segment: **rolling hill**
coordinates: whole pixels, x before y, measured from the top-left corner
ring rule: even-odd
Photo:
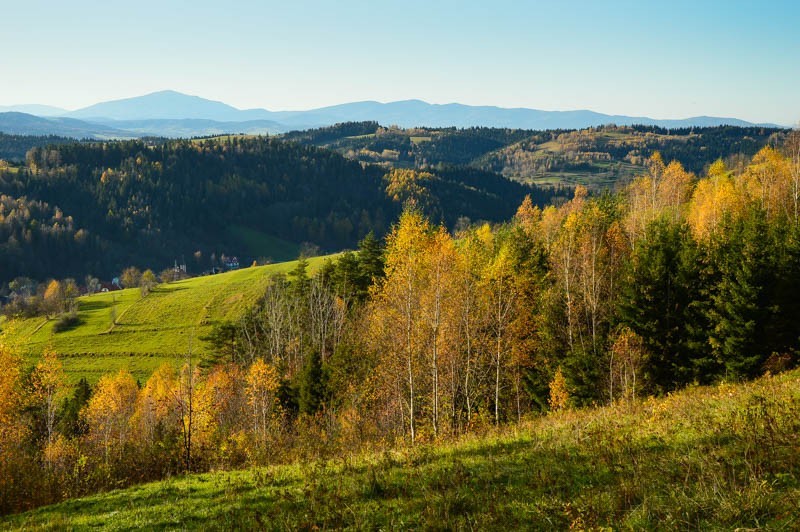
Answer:
[[[76,139],[82,139],[86,138],[99,140],[108,139],[129,139],[138,137],[138,134],[101,124],[92,123],[70,117],[44,117],[18,112],[2,112],[0,116],[0,132],[15,135],[52,136],[70,137]]]
[[[672,530],[797,529],[800,521],[800,455],[796,452],[800,418],[800,374],[796,371],[744,384],[691,388],[663,398],[578,411],[568,411],[529,420],[516,427],[446,443],[358,455],[347,449],[317,447],[322,459],[240,471],[190,475],[73,500],[0,519],[0,528],[11,530],[52,530],[102,528],[108,530],[161,529],[373,529],[580,530],[597,529]]]
[[[410,128],[384,127],[376,122],[347,122],[328,127],[285,133],[281,138],[292,141],[327,148],[364,163],[373,163],[398,167],[437,168],[443,165],[464,166],[489,173],[496,173],[515,181],[545,185],[583,185],[594,189],[612,188],[645,171],[645,160],[658,150],[666,160],[677,160],[689,170],[698,174],[715,160],[753,155],[766,144],[781,138],[785,130],[771,128],[722,126],[667,129],[654,126],[605,126],[576,130],[555,130],[537,131],[502,128]]]
[[[496,222],[509,219],[527,194],[541,206],[561,192],[516,184],[496,174],[447,171],[425,175],[419,186],[388,194],[387,169],[346,159],[333,151],[264,137],[225,137],[190,141],[159,140],[70,144],[31,149],[23,166],[0,169],[0,210],[16,214],[0,219],[0,283],[21,275],[38,279],[95,276],[108,280],[130,265],[159,271],[183,256],[190,260],[189,269],[196,273],[218,265],[220,255],[238,256],[245,264],[262,259],[281,260],[297,256],[286,251],[308,242],[330,252],[354,247],[369,231],[381,237],[396,219],[408,194],[425,194],[427,214],[453,228],[461,217]]]
[[[24,104],[20,105],[0,105],[0,113],[11,112],[16,112],[30,114],[42,117],[55,116],[63,116],[70,112],[65,109],[48,105],[28,104],[29,105]]]
[[[14,347],[31,360],[37,359],[46,348],[51,348],[61,356],[66,373],[72,382],[84,377],[94,382],[103,374],[125,368],[143,381],[164,361],[181,359],[189,351],[201,358],[209,353],[209,345],[201,339],[217,324],[237,321],[261,296],[272,275],[290,272],[297,262],[285,262],[266,266],[252,267],[220,274],[199,277],[159,285],[144,298],[138,288],[83,296],[78,301],[78,325],[62,332],[54,331],[56,320],[43,317],[9,320],[1,318],[0,325],[5,343]],[[320,267],[329,256],[309,259],[310,271]]]

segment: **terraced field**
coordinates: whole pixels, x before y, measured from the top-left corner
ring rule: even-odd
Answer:
[[[61,356],[66,372],[74,382],[84,375],[93,382],[102,374],[126,368],[143,381],[163,361],[183,359],[188,351],[200,358],[209,352],[209,345],[200,339],[207,335],[215,324],[237,320],[263,292],[273,274],[290,272],[298,262],[292,261],[265,266],[245,268],[235,271],[159,285],[144,298],[138,288],[81,297],[78,301],[79,325],[59,333],[54,330],[56,320],[40,317],[0,322],[5,342],[23,353],[28,359],[35,360],[49,346]],[[322,265],[326,257],[317,257],[308,262],[312,270]]]

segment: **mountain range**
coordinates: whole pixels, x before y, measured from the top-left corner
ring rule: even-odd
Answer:
[[[302,111],[271,111],[264,109],[239,109],[224,103],[167,90],[136,97],[98,103],[75,111],[69,111],[50,106],[33,104],[13,106],[0,106],[0,132],[16,134],[43,135],[51,134],[79,138],[127,138],[147,136],[182,137],[215,135],[227,133],[274,134],[353,121],[375,121],[384,125],[470,128],[476,126],[534,130],[557,129],[576,129],[607,124],[627,125],[640,124],[671,128],[702,127],[722,125],[745,126],[761,125],[775,127],[774,124],[754,124],[737,118],[700,116],[681,119],[661,119],[620,115],[610,115],[588,110],[551,111],[523,108],[506,108],[491,106],[473,106],[456,103],[432,104],[419,100],[409,100],[384,103],[373,101],[355,102]]]

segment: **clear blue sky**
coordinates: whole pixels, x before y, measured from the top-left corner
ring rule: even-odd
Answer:
[[[603,1],[405,0],[397,2],[369,1],[215,1],[17,0],[0,6],[0,104],[43,103],[74,109],[100,101],[171,89],[219,100],[241,108],[302,109],[359,100],[387,101],[416,98],[436,103],[456,102],[554,110],[589,109],[607,113],[673,118],[704,114],[789,124],[800,122],[800,1]]]

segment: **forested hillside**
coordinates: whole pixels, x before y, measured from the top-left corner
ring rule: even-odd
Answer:
[[[582,185],[597,189],[617,186],[646,171],[644,162],[658,150],[666,160],[676,160],[692,172],[699,173],[718,158],[726,159],[728,164],[734,166],[752,156],[768,142],[779,143],[785,135],[785,130],[757,127],[724,126],[699,128],[669,129],[652,126],[603,126],[581,130],[559,130],[537,131],[480,127],[460,129],[454,128],[424,128],[402,129],[395,127],[383,127],[375,122],[342,123],[331,127],[285,134],[284,138],[334,149],[350,158],[395,167],[435,168],[439,165],[468,165],[481,170],[495,172],[518,181],[547,184]]]
[[[265,138],[230,138],[189,141],[142,141],[66,144],[30,149],[23,167],[0,167],[0,282],[22,275],[35,278],[99,275],[107,277],[128,265],[161,269],[184,257],[194,272],[213,267],[222,255],[237,256],[247,264],[256,259],[290,259],[275,254],[275,247],[308,243],[328,251],[351,247],[369,231],[382,236],[399,214],[403,200],[425,196],[426,214],[452,227],[460,219],[499,221],[508,219],[525,194],[532,194],[536,202],[544,205],[561,191],[536,189],[512,183],[494,174],[443,170],[440,174],[411,172],[402,180],[394,179],[383,169],[348,160],[333,151]]]
[[[60,137],[52,135],[44,136],[20,135],[13,135],[0,132],[0,160],[15,162],[24,162],[27,153],[31,148],[38,147],[44,147],[58,144],[73,143],[77,141],[72,138]]]

